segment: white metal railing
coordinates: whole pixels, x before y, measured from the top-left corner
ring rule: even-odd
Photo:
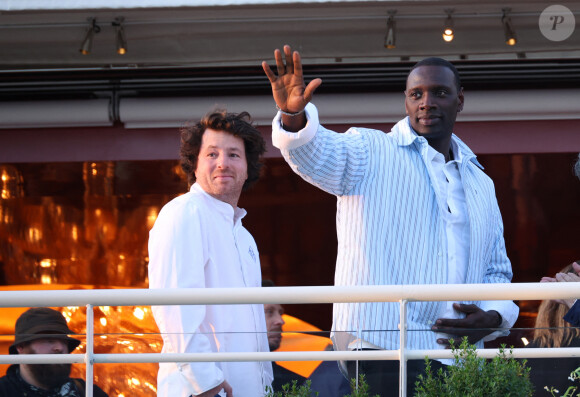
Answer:
[[[26,355],[0,355],[0,364],[81,363],[86,364],[87,397],[93,397],[93,365],[99,363],[132,363],[244,361],[373,360],[400,360],[400,396],[406,396],[406,364],[408,359],[439,358],[453,358],[451,350],[415,350],[406,348],[406,303],[415,301],[496,300],[521,300],[574,299],[580,297],[580,286],[575,283],[518,283],[514,284],[456,284],[434,285],[398,285],[342,287],[325,286],[315,287],[231,288],[183,289],[72,290],[32,291],[0,291],[0,307],[36,307],[87,306],[86,327],[87,346],[85,354],[54,355],[50,354]],[[94,325],[93,306],[179,305],[237,304],[264,303],[297,304],[349,302],[380,302],[400,302],[400,350],[358,351],[213,353],[186,353],[178,354],[156,353],[94,354]],[[513,356],[519,358],[531,358],[580,357],[580,348],[538,348],[534,349],[513,349]],[[498,349],[477,349],[479,357],[491,358],[498,354]]]

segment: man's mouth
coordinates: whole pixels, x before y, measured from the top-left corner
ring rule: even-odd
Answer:
[[[440,118],[439,116],[431,115],[429,116],[422,116],[418,118],[420,124],[428,126],[439,122]]]
[[[233,178],[233,176],[228,174],[219,174],[214,177],[216,179],[220,179]]]

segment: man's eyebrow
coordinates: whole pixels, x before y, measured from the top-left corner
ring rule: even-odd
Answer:
[[[237,150],[241,151],[243,149],[233,146],[229,147],[224,148],[227,150]],[[219,146],[213,145],[209,145],[205,147],[208,149],[217,149],[221,147]]]

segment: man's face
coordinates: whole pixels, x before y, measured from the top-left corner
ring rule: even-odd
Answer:
[[[244,143],[242,139],[227,132],[206,129],[202,138],[202,142],[195,172],[196,179],[204,191],[217,199],[236,206],[244,184],[248,177],[247,172],[247,164]]]
[[[61,385],[67,381],[70,375],[71,368],[71,364],[26,364],[30,372],[38,384],[43,386],[47,390]],[[67,341],[60,339],[50,338],[39,339],[17,346],[17,350],[19,354],[68,354],[69,350]]]
[[[454,74],[449,68],[442,66],[420,66],[412,71],[408,78],[405,93],[405,108],[412,127],[418,135],[423,136],[428,139],[441,139],[451,135],[458,112],[462,110],[464,100],[462,88],[458,91],[455,82]]]
[[[285,323],[282,317],[284,310],[280,304],[265,304],[264,306],[267,330],[268,332],[268,339],[270,351],[275,351],[280,347],[282,336],[282,327]]]

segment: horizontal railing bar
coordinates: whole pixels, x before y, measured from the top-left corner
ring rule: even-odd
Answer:
[[[0,291],[0,307],[27,307],[36,306],[40,303],[44,306],[83,306],[90,304],[97,306],[171,305],[188,304],[238,304],[261,303],[300,304],[347,302],[397,302],[404,299],[410,302],[417,301],[521,300],[572,299],[580,298],[580,291],[574,283],[512,283],[510,284],[445,284],[362,286],[337,286],[250,288],[203,288],[181,289],[118,289],[18,291]]]
[[[0,364],[17,364],[21,363],[28,364],[62,364],[85,363],[85,354],[11,354],[9,355],[0,355]]]
[[[399,350],[366,350],[364,351],[302,351],[280,352],[242,352],[220,353],[138,353],[116,354],[94,354],[94,364],[120,363],[148,363],[171,362],[232,362],[255,361],[320,361],[363,360],[399,360]],[[33,355],[0,355],[0,364],[9,364],[20,363],[31,364],[54,363],[84,363],[85,356],[81,354],[54,355],[48,354],[37,354]],[[512,357],[517,358],[547,358],[580,357],[580,348],[518,348],[512,350]],[[453,359],[453,352],[449,349],[442,349],[438,350],[406,350],[406,356],[408,360],[422,360],[427,356],[433,359]],[[492,358],[498,355],[500,349],[476,349],[478,357],[487,358]],[[509,355],[508,348],[505,353]]]

